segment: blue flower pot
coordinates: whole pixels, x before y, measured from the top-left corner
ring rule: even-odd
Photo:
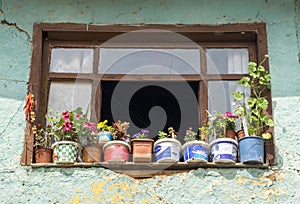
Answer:
[[[238,143],[234,140],[229,138],[221,138],[213,140],[210,144],[211,148],[211,154],[212,162],[224,164],[232,164],[236,162],[237,158]]]
[[[248,137],[244,137],[239,140],[239,154],[240,162],[248,164],[263,164],[264,162],[264,140],[262,137],[254,136],[250,136]]]
[[[193,163],[193,162],[197,163],[197,162],[201,163],[205,163],[208,162],[209,151],[210,147],[206,142],[200,141],[198,141],[194,140],[196,141],[191,141],[186,143],[182,146],[183,152],[184,161],[188,163]]]

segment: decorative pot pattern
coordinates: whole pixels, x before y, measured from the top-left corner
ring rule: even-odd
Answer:
[[[190,163],[195,162],[204,163],[208,162],[209,154],[209,149],[210,145],[205,142],[201,141],[192,141],[185,143],[182,148],[183,152],[184,161]]]
[[[56,163],[72,163],[76,162],[78,154],[79,146],[80,146],[78,143],[69,141],[60,141],[62,142],[57,142],[52,145],[53,151],[53,162]]]
[[[166,139],[160,139],[156,141],[154,145],[154,149],[156,157],[157,162],[160,163],[173,163],[178,162],[180,158],[181,144],[178,140],[169,138],[164,138]]]
[[[211,152],[212,162],[221,163],[235,163],[237,160],[237,154],[238,148],[237,150],[238,144],[235,140],[228,138],[218,138],[220,139],[213,140],[210,145],[211,147]]]

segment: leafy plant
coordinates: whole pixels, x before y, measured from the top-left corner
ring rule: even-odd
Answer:
[[[38,127],[34,126],[32,130],[33,130],[34,138],[34,147],[38,149],[39,148],[50,148],[52,143],[51,138],[47,131],[43,128],[42,129],[41,124],[38,124]]]
[[[212,123],[213,131],[214,138],[221,138],[225,137],[226,131],[226,121],[224,117],[221,113],[216,112],[214,115],[210,115],[209,113],[209,120],[211,125]]]
[[[241,117],[245,117],[247,122],[246,127],[247,125],[247,130],[250,135],[255,135],[259,136],[260,134],[263,138],[267,139],[271,138],[271,134],[265,132],[266,128],[274,126],[274,123],[267,111],[269,103],[267,99],[264,97],[263,92],[271,87],[270,80],[270,74],[262,65],[268,57],[266,54],[265,57],[259,65],[253,62],[248,63],[248,67],[249,77],[244,77],[237,82],[240,84],[251,89],[252,93],[252,97],[247,100],[246,105],[240,105],[236,107],[235,113]],[[245,95],[242,93],[237,91],[232,94],[235,100],[239,102],[245,100]],[[247,111],[247,107],[249,107],[251,111]]]
[[[189,127],[186,131],[186,136],[185,134],[184,141],[187,142],[197,140],[197,133],[193,131],[192,132],[192,127]]]
[[[158,133],[159,139],[167,138],[171,138],[176,139],[178,133],[172,128],[174,127],[169,127],[168,129],[168,133],[162,132],[164,131],[159,131],[159,135]]]
[[[202,126],[198,128],[200,137],[200,140],[203,141],[208,142],[209,132],[210,134],[210,128],[209,130],[210,126],[210,123],[208,122],[202,125]]]
[[[120,120],[118,120],[118,121],[112,124],[112,128],[110,130],[112,134],[114,140],[120,140],[128,142],[129,139],[130,141],[130,136],[131,135],[127,134],[127,131],[129,127],[129,123],[127,122],[123,122]]]
[[[147,139],[149,136],[149,130],[145,129],[141,129],[141,131],[131,136],[133,137],[130,138],[135,139]]]

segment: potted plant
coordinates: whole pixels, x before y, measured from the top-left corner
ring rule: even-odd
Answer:
[[[235,163],[237,159],[237,152],[238,144],[234,139],[228,138],[225,137],[226,133],[226,121],[224,116],[219,113],[215,113],[217,114],[211,115],[209,113],[209,119],[212,126],[213,141],[210,142],[211,151],[211,158],[212,162],[214,162],[224,164],[228,164]]]
[[[169,127],[168,129],[168,133],[162,132],[164,131],[159,131],[159,135],[158,133],[159,138],[154,144],[154,150],[156,157],[157,162],[162,163],[174,163],[179,161],[180,160],[181,144],[176,138],[177,136],[177,132],[172,128],[174,127]]]
[[[129,160],[129,155],[131,151],[130,140],[130,135],[126,133],[129,127],[129,123],[127,122],[123,122],[119,119],[118,121],[112,124],[111,132],[112,134],[113,139],[112,141],[108,141],[103,147],[104,157],[104,161],[107,162],[128,162]]]
[[[131,140],[132,148],[133,162],[139,163],[137,162],[147,163],[151,162],[152,158],[152,152],[154,140],[149,138],[149,130],[143,129],[141,129],[141,131],[133,135],[132,134]]]
[[[52,163],[52,154],[53,150],[51,148],[51,138],[47,131],[45,131],[44,127],[43,129],[39,123],[37,128],[35,125],[32,129],[34,137],[34,147],[35,159],[36,163]]]
[[[189,163],[192,162],[197,162],[199,163],[208,162],[209,150],[209,144],[205,142],[205,137],[206,139],[205,133],[205,129],[206,125],[201,126],[198,130],[202,129],[202,133],[200,130],[201,138],[204,141],[199,141],[197,133],[193,131],[191,127],[186,130],[186,134],[183,141],[187,142],[182,146],[183,152],[184,161]]]
[[[271,139],[271,134],[268,130],[269,127],[273,127],[274,123],[269,114],[268,111],[269,102],[268,101],[263,94],[266,90],[270,89],[271,85],[270,80],[270,75],[268,71],[262,65],[268,57],[266,54],[265,57],[258,66],[255,62],[249,62],[248,67],[249,77],[244,77],[237,82],[240,84],[251,89],[252,95],[247,100],[245,97],[244,93],[238,92],[234,92],[233,96],[236,101],[241,101],[246,100],[246,105],[238,107],[237,112],[245,115],[245,119],[243,124],[244,128],[245,136],[239,140],[240,161],[244,163],[264,163],[264,139]]]
[[[229,112],[226,112],[225,115],[226,131],[225,136],[228,138],[235,139],[235,134],[236,134],[235,130],[236,126],[236,121],[235,121],[237,117],[238,116],[233,115]]]
[[[46,129],[51,137],[53,137],[55,142],[52,146],[53,150],[53,163],[73,163],[77,161],[78,153],[80,147],[79,140],[80,132],[83,127],[84,120],[82,120],[82,110],[83,109],[79,108],[73,111],[66,111],[60,114],[56,113],[53,117],[51,114],[51,110],[49,107],[49,113],[46,117],[48,125]]]

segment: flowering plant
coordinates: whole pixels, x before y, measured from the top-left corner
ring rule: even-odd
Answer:
[[[46,130],[49,134],[50,136],[54,137],[55,141],[61,141],[66,140],[71,141],[78,142],[79,138],[84,136],[88,136],[92,134],[92,132],[96,129],[96,125],[95,124],[90,122],[86,116],[82,112],[82,108],[77,108],[76,110],[70,111],[67,110],[61,114],[57,113],[53,117],[51,114],[51,109],[49,109],[49,113],[46,117],[48,125],[47,124]]]
[[[164,131],[159,131],[159,135],[158,133],[159,139],[167,138],[171,138],[176,139],[178,133],[172,128],[174,127],[169,127],[168,129],[168,133],[162,132]]]
[[[236,118],[238,118],[238,116],[236,116],[229,112],[226,112],[225,115],[226,129],[231,130],[235,130],[236,125],[235,122]]]
[[[145,139],[149,137],[148,133],[149,135],[149,130],[145,129],[141,129],[141,131],[131,136],[133,137],[130,138],[135,139]]]
[[[99,129],[101,131],[109,131],[109,133],[112,129],[112,126],[108,126],[108,124],[107,126],[108,120],[104,120],[103,122],[99,122],[97,125],[97,129]]]
[[[110,130],[112,134],[114,140],[120,140],[127,141],[129,138],[129,134],[128,136],[127,131],[129,127],[129,123],[127,122],[123,122],[120,120],[118,120],[118,121],[112,124],[112,128]]]

